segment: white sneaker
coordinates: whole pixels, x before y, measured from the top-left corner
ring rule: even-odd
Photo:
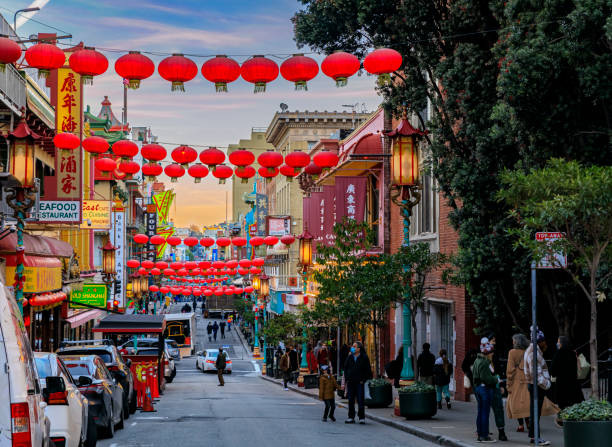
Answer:
[[[286,386],[284,389],[285,391],[289,390]]]
[[[537,445],[542,446],[546,446],[550,445],[550,441],[541,439],[538,439]]]
[[[365,419],[359,419],[359,424],[363,424],[361,425],[365,424]]]

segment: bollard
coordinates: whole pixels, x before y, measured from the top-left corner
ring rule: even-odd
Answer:
[[[607,367],[608,378],[607,383],[607,398],[608,402],[612,403],[612,348],[608,349],[609,358],[608,356]]]

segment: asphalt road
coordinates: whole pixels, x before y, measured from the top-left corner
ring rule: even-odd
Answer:
[[[98,441],[100,447],[148,447],[152,446],[201,447],[265,446],[270,447],[319,446],[378,446],[429,447],[434,445],[398,430],[369,420],[366,425],[348,425],[343,422],[347,415],[346,409],[338,408],[336,414],[338,422],[322,422],[323,403],[290,391],[284,391],[280,386],[260,379],[259,365],[246,353],[233,329],[227,334],[225,340],[218,339],[218,343],[209,343],[203,332],[208,320],[202,320],[198,313],[197,322],[201,348],[229,345],[234,371],[231,375],[225,375],[225,387],[219,387],[216,375],[203,373],[195,368],[195,357],[184,358],[177,366],[177,375],[155,407],[156,413],[142,413],[138,411],[127,420],[124,429],[116,432],[114,438]]]

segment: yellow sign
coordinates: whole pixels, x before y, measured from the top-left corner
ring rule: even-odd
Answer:
[[[110,229],[110,202],[102,200],[83,200],[82,205],[82,219],[81,228],[92,229]]]
[[[25,280],[23,292],[27,293],[40,293],[62,289],[62,271],[61,262],[56,259],[52,259],[58,263],[51,263],[47,266],[25,266],[24,271]],[[7,266],[6,267],[6,278],[14,278],[16,266]]]
[[[171,204],[174,198],[175,194],[171,191],[165,191],[160,193],[153,195],[152,199],[156,207],[158,218],[159,223],[168,223],[168,216]]]

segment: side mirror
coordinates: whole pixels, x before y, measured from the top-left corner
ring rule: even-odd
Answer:
[[[127,368],[131,367],[132,363],[132,360],[128,358],[127,360],[126,358],[126,365],[129,367]]]
[[[77,384],[79,387],[83,387],[88,386],[92,384],[92,380],[90,377],[86,376],[79,376]]]

